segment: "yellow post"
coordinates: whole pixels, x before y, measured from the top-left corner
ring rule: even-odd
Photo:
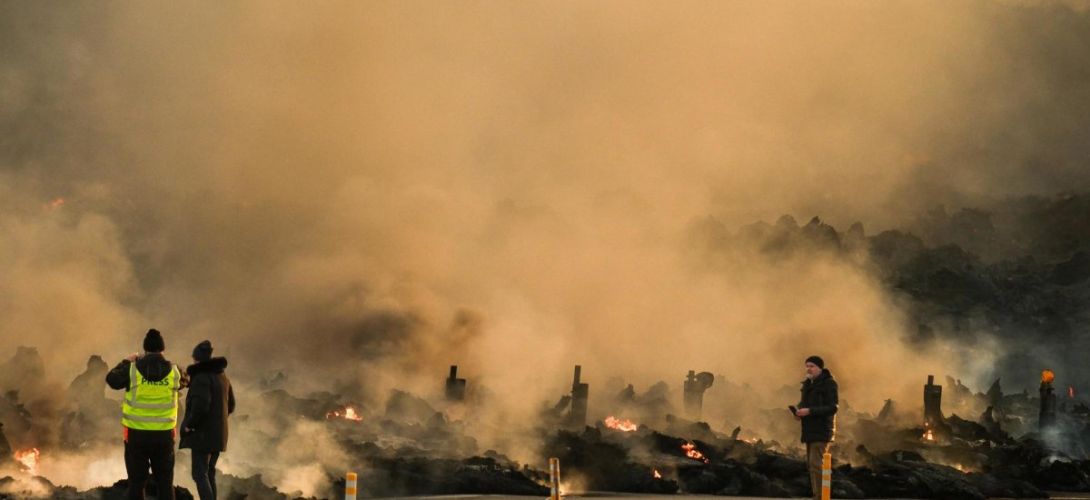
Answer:
[[[829,453],[824,453],[823,458],[821,475],[822,479],[821,484],[821,496],[822,500],[830,500],[831,496],[832,459],[831,454]]]
[[[346,475],[345,500],[356,500],[357,490],[357,474],[353,472],[348,472]]]
[[[554,457],[549,459],[550,487],[550,500],[560,500],[560,482],[559,459]]]

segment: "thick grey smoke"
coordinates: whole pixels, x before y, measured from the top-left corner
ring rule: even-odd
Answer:
[[[800,359],[819,351],[842,371],[848,396],[875,411],[885,397],[962,358],[962,351],[921,352],[900,343],[908,326],[903,309],[864,268],[818,253],[780,261],[738,250],[712,271],[694,263],[688,229],[709,214],[731,227],[790,214],[821,215],[841,228],[858,219],[871,228],[894,227],[937,202],[957,206],[1014,195],[1086,189],[1087,131],[1090,112],[1090,17],[1069,4],[854,2],[834,6],[785,3],[649,2],[286,3],[199,5],[10,3],[0,6],[0,238],[0,348],[35,343],[60,379],[76,375],[91,352],[115,360],[138,348],[142,331],[152,325],[167,333],[168,354],[180,361],[204,337],[230,356],[235,376],[258,378],[283,367],[301,388],[358,388],[361,397],[380,401],[389,386],[432,391],[447,364],[460,363],[514,413],[533,414],[540,396],[562,393],[571,364],[582,363],[593,384],[617,373],[644,385],[697,367],[770,388],[796,380]]]

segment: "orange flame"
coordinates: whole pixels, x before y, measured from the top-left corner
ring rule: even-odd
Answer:
[[[660,473],[657,469],[653,469],[653,478],[656,479],[662,479],[662,475]]]
[[[632,432],[637,430],[638,428],[637,424],[628,419],[619,419],[609,415],[604,421],[604,423],[608,428],[625,432]]]
[[[39,470],[40,460],[40,450],[36,448],[30,448],[28,449],[19,450],[14,453],[14,459],[24,468],[33,475],[37,475]]]
[[[696,449],[695,444],[691,443],[687,443],[680,446],[686,452],[686,456],[691,459],[703,461],[705,463],[709,463],[709,461],[700,451]]]
[[[1076,392],[1074,387],[1069,385],[1068,390],[1068,395],[1070,399],[1075,399],[1076,395]]]
[[[933,432],[931,429],[927,429],[924,433],[921,438],[923,441],[930,442],[934,442],[935,440]]]
[[[46,206],[49,210],[56,210],[62,207],[65,203],[65,198],[58,197],[50,201]]]
[[[1050,384],[1055,380],[1055,375],[1053,371],[1049,369],[1044,369],[1041,374],[1041,382],[1044,384]]]
[[[352,406],[347,406],[342,410],[335,410],[327,413],[326,418],[328,419],[341,418],[353,421],[362,421],[363,419]]]

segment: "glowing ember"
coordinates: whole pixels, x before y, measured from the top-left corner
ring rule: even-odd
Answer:
[[[1068,389],[1068,395],[1070,399],[1075,399],[1076,395],[1075,389],[1073,386],[1069,386]]]
[[[685,452],[687,457],[696,460],[702,461],[705,463],[709,463],[709,461],[700,451],[696,449],[695,444],[691,443],[687,443],[680,446]]]
[[[604,423],[608,428],[625,432],[632,432],[637,430],[638,426],[630,420],[626,419],[618,419],[612,416],[608,416],[604,421]]]
[[[357,414],[356,410],[350,406],[346,406],[345,408],[329,412],[326,416],[327,419],[343,418],[343,419],[355,421],[361,421],[363,420],[361,416]]]
[[[1053,371],[1049,369],[1042,370],[1041,379],[1042,384],[1050,384],[1054,381],[1055,375]]]
[[[40,451],[36,448],[28,448],[30,449],[19,450],[14,453],[14,459],[24,468],[33,475],[37,475],[38,473],[40,461]]]
[[[653,478],[656,479],[662,479],[662,475],[660,473],[657,469],[653,469]]]

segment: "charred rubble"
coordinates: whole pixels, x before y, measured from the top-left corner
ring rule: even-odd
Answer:
[[[1090,422],[1080,409],[1082,404],[1070,404],[1054,417],[1062,426],[1045,417],[1044,424],[1052,435],[1034,432],[1013,434],[1003,429],[1006,422],[1038,421],[1038,409],[1051,409],[1049,400],[1014,396],[1019,405],[1006,404],[1010,399],[995,386],[986,393],[974,393],[960,382],[950,378],[952,407],[960,410],[987,407],[971,420],[943,412],[943,388],[930,376],[922,390],[922,412],[917,416],[905,415],[889,400],[877,417],[855,413],[847,403],[843,404],[846,424],[835,448],[833,495],[845,498],[1041,498],[1049,491],[1090,491],[1090,457],[1069,444],[1090,438]],[[725,434],[706,424],[667,414],[650,425],[612,416],[581,430],[561,430],[545,434],[544,454],[558,457],[564,466],[565,479],[576,489],[649,493],[693,493],[751,496],[808,496],[809,485],[799,447],[753,438],[741,438],[740,426]],[[625,387],[614,401],[620,408],[642,398],[632,386]],[[763,418],[784,420],[782,410],[769,410]],[[921,423],[915,426],[902,424],[907,420]],[[988,403],[998,404],[1001,414]]]
[[[892,403],[879,418],[857,417],[834,449],[836,455],[833,479],[833,496],[839,498],[1042,498],[1050,491],[1090,491],[1090,459],[1069,456],[1039,440],[1035,433],[1015,439],[993,422],[991,426],[941,413],[941,391],[931,378],[925,389],[925,399],[928,403],[919,427],[899,427],[891,417]],[[545,453],[560,457],[568,476],[585,489],[647,493],[677,492],[726,495],[784,497],[808,495],[810,490],[801,454],[784,449],[779,443],[738,439],[738,428],[727,434],[717,432],[705,423],[685,421],[673,416],[665,434],[643,425],[630,426],[625,422],[607,421],[580,432],[560,431],[546,438]]]
[[[36,477],[16,479],[9,476],[0,478],[0,499],[43,500],[124,500],[128,498],[127,492],[128,484],[127,480],[120,480],[110,486],[97,487],[86,491],[78,491],[74,488],[66,486],[56,486],[46,478]],[[174,490],[176,500],[191,500],[195,498],[187,489],[175,486]],[[153,499],[158,498],[158,489],[153,480],[149,482],[145,489],[146,498]]]
[[[0,499],[40,500],[127,500],[128,481],[123,479],[108,486],[102,486],[83,491],[67,486],[57,486],[44,477],[14,478],[9,476],[0,478]],[[217,474],[218,487],[222,498],[231,499],[264,499],[309,500],[315,499],[287,495],[265,484],[259,475],[243,479],[227,474]],[[196,498],[186,487],[174,486],[175,500],[192,500]],[[145,497],[151,500],[158,498],[159,489],[152,478],[145,488]]]
[[[547,457],[559,457],[566,489],[664,494],[679,493],[779,497],[808,495],[809,485],[799,446],[794,441],[797,424],[780,408],[757,412],[759,419],[782,423],[788,436],[777,440],[727,422],[720,426],[672,414],[675,398],[689,417],[696,407],[691,395],[697,388],[704,401],[729,394],[757,401],[750,389],[721,380],[713,387],[734,392],[723,393],[710,390],[712,376],[694,372],[679,378],[679,395],[662,381],[641,392],[627,384],[614,396],[592,401],[584,397],[591,389],[578,370],[561,408],[547,408],[535,430],[540,460],[519,464],[498,450],[482,449],[467,422],[474,414],[453,412],[477,404],[473,398],[449,401],[443,384],[432,399],[392,390],[381,403],[364,403],[328,391],[296,396],[284,389],[269,389],[257,396],[272,429],[285,429],[298,422],[312,422],[327,428],[347,457],[342,464],[322,464],[325,488],[316,497],[335,498],[343,487],[343,471],[358,471],[361,495],[368,497],[438,494],[547,495]],[[1042,391],[1005,394],[998,381],[985,393],[976,393],[951,377],[944,386],[931,377],[922,386],[921,400],[907,413],[890,400],[876,417],[855,412],[846,400],[842,406],[843,429],[834,448],[833,495],[840,498],[1039,498],[1051,491],[1090,491],[1090,464],[1083,445],[1059,446],[1090,441],[1090,411],[1076,398],[1041,399],[1058,377],[1055,373],[1042,378]],[[0,480],[0,495],[16,498],[112,498],[124,490],[124,482],[83,492],[50,483],[24,468],[16,477]],[[280,492],[258,475],[242,478],[224,474],[220,489],[238,498],[300,498],[301,492]],[[99,412],[101,394],[96,390],[53,415],[56,425],[69,426]],[[237,429],[274,444],[280,437],[254,428],[252,417],[244,414],[232,418]],[[611,417],[590,421],[590,415],[602,415],[598,401],[639,418]],[[28,421],[31,429],[45,425],[29,408],[11,414]],[[72,382],[73,390],[102,368],[93,357],[85,373]],[[64,452],[70,442],[40,443],[44,456]],[[583,399],[576,416],[587,418],[587,425],[574,426],[571,400]],[[8,447],[18,449],[29,444],[21,431]],[[968,411],[982,407],[969,419],[946,411]],[[90,425],[75,428],[94,435],[96,426]],[[765,432],[779,434],[772,425]],[[178,499],[190,494],[179,490]],[[9,440],[0,434],[0,445]]]
[[[774,451],[760,444],[721,436],[705,440],[674,437],[645,428],[629,433],[598,427],[586,429],[582,434],[562,430],[550,438],[545,449],[556,455],[566,464],[565,472],[585,489],[645,493],[676,493],[769,497],[807,496],[810,491],[805,464],[801,457]],[[833,496],[837,498],[953,498],[982,499],[987,497],[1036,498],[1047,496],[1045,492],[1026,481],[979,473],[967,474],[953,467],[928,462],[919,453],[903,450],[874,456],[861,446],[856,452],[862,460],[834,468]]]

